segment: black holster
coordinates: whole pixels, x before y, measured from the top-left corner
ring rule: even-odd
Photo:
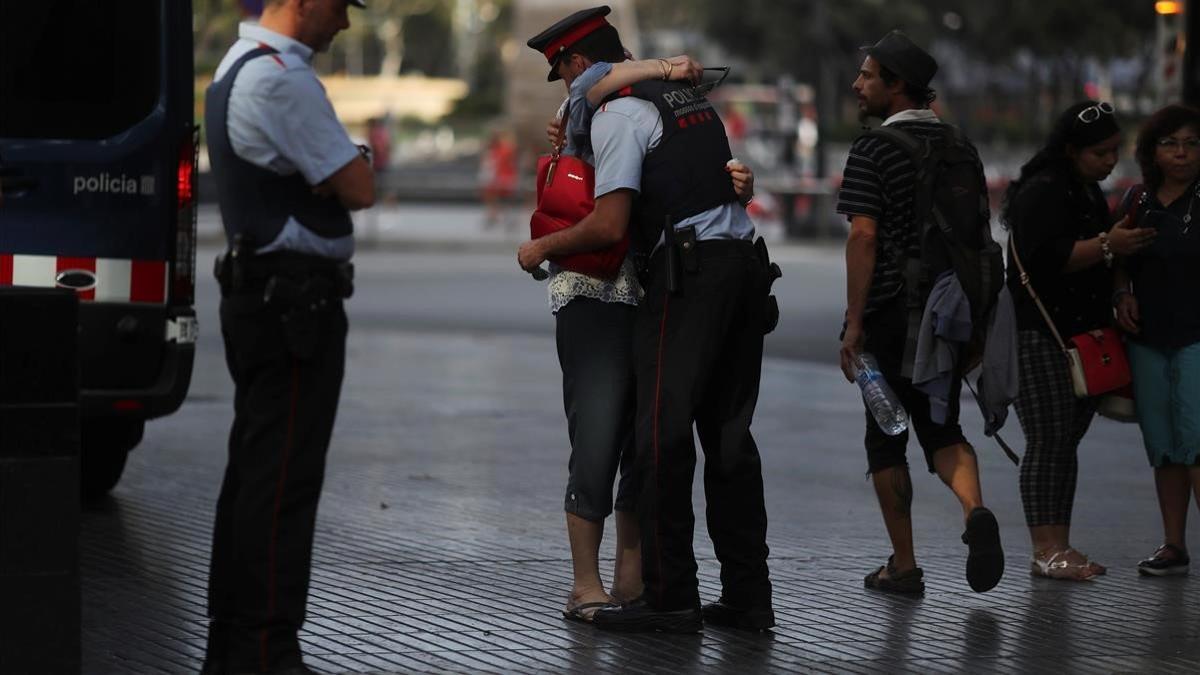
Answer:
[[[299,359],[311,358],[320,343],[321,325],[328,312],[353,293],[353,264],[283,251],[255,256],[253,247],[240,237],[235,237],[229,250],[216,259],[214,272],[225,298],[234,297],[277,313],[283,324],[289,350]]]
[[[768,335],[776,328],[779,320],[780,313],[776,297],[770,293],[774,281],[782,277],[782,272],[778,264],[770,261],[769,253],[764,238],[758,237],[754,245],[757,256],[765,269],[767,276],[767,282],[765,288],[765,307],[763,333]]]

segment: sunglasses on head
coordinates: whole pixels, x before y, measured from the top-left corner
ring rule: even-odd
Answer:
[[[1113,115],[1115,111],[1111,103],[1105,102],[1099,102],[1080,111],[1077,115],[1077,119],[1086,124],[1094,122],[1100,119],[1101,115]]]
[[[703,68],[704,71],[720,71],[721,75],[714,80],[708,81],[703,81],[693,87],[693,91],[701,96],[705,96],[714,89],[725,81],[730,71],[730,66],[721,67]]]

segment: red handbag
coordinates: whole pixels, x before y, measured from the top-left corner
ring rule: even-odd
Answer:
[[[537,176],[537,207],[530,220],[531,238],[536,239],[576,224],[593,211],[595,203],[594,198],[595,175],[593,167],[578,157],[561,155],[560,146],[553,154],[539,157]],[[607,280],[615,278],[626,256],[629,246],[628,232],[621,242],[601,250],[564,256],[552,256],[550,260],[564,269]]]
[[[1091,397],[1112,392],[1127,386],[1131,383],[1131,372],[1120,335],[1111,327],[1079,334],[1070,339],[1070,346],[1065,350],[1071,363],[1073,387],[1077,398]]]
[[[1010,248],[1011,258],[1017,265],[1020,281],[1031,297],[1068,361],[1073,390],[1077,398],[1097,397],[1127,387],[1133,381],[1123,342],[1118,332],[1112,328],[1103,328],[1082,333],[1070,338],[1069,343],[1063,340],[1051,317],[1032,286],[1031,281],[1019,257],[1013,236],[1010,231]]]

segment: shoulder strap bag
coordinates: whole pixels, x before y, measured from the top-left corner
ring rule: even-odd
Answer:
[[[537,206],[530,220],[531,237],[535,239],[575,225],[592,212],[595,205],[594,195],[595,177],[594,167],[578,157],[562,154],[563,141],[556,145],[552,154],[539,157],[537,175]],[[565,269],[605,280],[613,280],[617,275],[629,249],[628,232],[622,241],[605,249],[572,255],[551,257],[552,262]]]
[[[1111,327],[1084,332],[1064,341],[1047,310],[1032,286],[1031,280],[1020,259],[1014,237],[1014,232],[1010,231],[1009,246],[1012,259],[1018,267],[1020,281],[1037,307],[1067,360],[1075,396],[1081,398],[1096,397],[1120,392],[1123,397],[1129,397],[1127,390],[1132,381],[1130,369],[1120,334]],[[1134,421],[1123,419],[1118,410],[1113,410],[1113,418],[1122,421]],[[1099,403],[1102,412],[1108,407],[1102,399]]]

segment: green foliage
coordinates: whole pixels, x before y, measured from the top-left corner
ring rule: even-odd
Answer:
[[[1023,140],[1039,137],[1053,110],[1080,97],[1089,60],[1145,56],[1155,30],[1153,0],[1096,0],[1084,3],[1073,0],[801,0],[692,0],[684,12],[658,0],[642,0],[639,5],[643,26],[687,26],[710,37],[742,62],[739,75],[748,81],[771,82],[783,74],[818,86],[823,80],[834,88],[831,113],[853,109],[850,84],[863,57],[858,47],[873,43],[895,27],[903,30],[920,45],[940,45],[972,63],[1005,69],[1027,83],[1023,94],[988,90],[986,82],[973,83],[968,90],[940,91],[942,113],[981,136]],[[853,136],[858,126],[840,118],[824,122],[831,137]],[[1030,69],[1031,58],[1038,68]]]
[[[957,42],[971,55],[991,61],[1007,61],[1024,48],[1039,56],[1054,57],[1065,55],[1107,57],[1135,54],[1153,32],[1155,16],[1151,0],[1097,0],[1083,4],[1075,0],[1008,0],[1001,2],[950,0],[825,0],[695,0],[699,27],[722,45],[762,67],[803,76],[812,70],[821,50],[832,50],[835,54],[857,56],[857,47],[873,42],[893,28],[901,28],[915,40],[925,44],[941,39]],[[957,14],[961,25],[956,29],[946,15]]]

